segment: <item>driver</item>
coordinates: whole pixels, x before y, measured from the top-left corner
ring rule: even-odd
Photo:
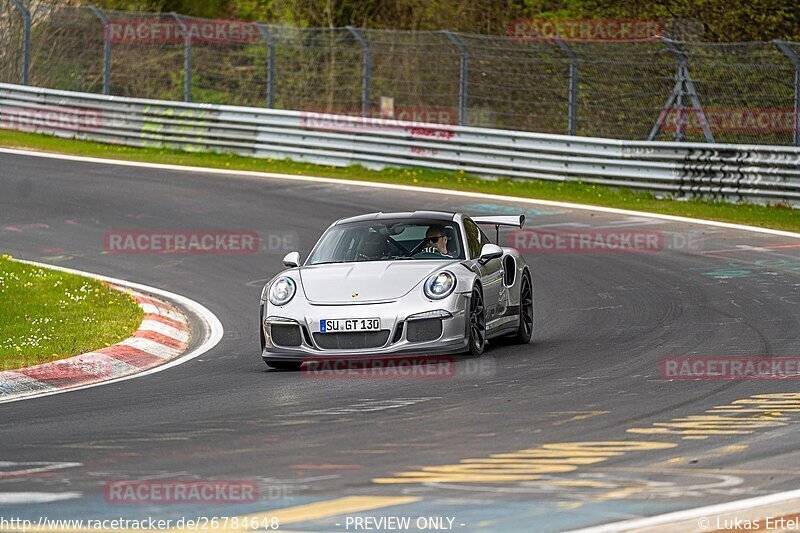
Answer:
[[[427,253],[435,253],[450,257],[451,255],[447,248],[448,237],[445,232],[445,228],[440,225],[432,225],[426,230],[425,242],[426,246],[420,251]]]

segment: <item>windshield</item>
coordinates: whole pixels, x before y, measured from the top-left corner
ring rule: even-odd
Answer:
[[[323,235],[310,256],[306,264],[311,265],[317,264],[367,261],[384,261],[408,259],[432,260],[453,259],[464,259],[464,252],[458,227],[453,221],[423,220],[367,221],[350,223],[334,226]]]

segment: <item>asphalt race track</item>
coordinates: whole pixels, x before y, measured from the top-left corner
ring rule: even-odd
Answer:
[[[444,518],[441,526],[463,531],[565,530],[797,488],[800,471],[800,411],[790,401],[777,413],[736,411],[771,400],[753,395],[798,392],[797,380],[665,380],[659,373],[659,360],[669,356],[796,356],[800,351],[800,242],[784,237],[620,215],[529,205],[513,208],[528,215],[528,228],[658,232],[665,246],[651,253],[526,253],[535,286],[536,332],[528,347],[491,345],[480,360],[459,358],[454,369],[439,377],[360,377],[269,371],[258,355],[258,300],[263,282],[281,269],[279,251],[265,249],[255,254],[105,254],[104,234],[120,230],[251,230],[260,233],[262,248],[270,248],[270,235],[294,235],[304,258],[322,231],[337,218],[362,212],[425,209],[504,212],[514,203],[408,191],[159,170],[0,154],[0,250],[11,255],[139,282],[187,296],[213,310],[226,329],[221,344],[199,358],[160,373],[120,383],[0,406],[0,516],[32,519],[142,517],[238,516],[328,501],[284,516],[283,531],[361,531],[353,518],[409,517]],[[123,480],[255,480],[260,488],[256,501],[204,505],[158,502],[127,504],[109,500],[105,484]],[[537,458],[529,464],[508,461],[513,454]]]

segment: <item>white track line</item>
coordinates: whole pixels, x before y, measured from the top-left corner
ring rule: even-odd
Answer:
[[[36,395],[0,400],[0,404],[34,399],[57,394],[64,394],[89,388],[96,387],[133,379],[157,373],[182,364],[207,352],[219,343],[222,338],[224,331],[222,324],[216,316],[203,305],[181,295],[145,285],[69,268],[14,258],[17,261],[53,270],[61,271],[82,276],[149,293],[159,296],[186,309],[200,320],[199,331],[192,330],[193,333],[205,339],[200,345],[181,356],[162,365],[131,375],[91,384],[84,385],[63,390],[46,391]]]
[[[563,208],[642,217],[723,228],[800,239],[800,233],[729,223],[639,211],[544,200],[443,189],[309,176],[302,176],[263,172],[234,170],[150,163],[67,155],[15,149],[0,148],[0,153],[90,163],[229,176],[331,184],[420,193],[445,195],[557,207]],[[800,491],[790,491],[717,506],[688,510],[592,528],[591,531],[619,531],[622,524],[639,521],[649,521],[653,526],[681,519],[672,517],[684,513],[687,518],[695,517],[693,513],[704,512],[716,507],[748,505],[746,502],[756,501],[753,505],[763,505],[763,498],[772,498],[777,502],[800,496]],[[196,350],[170,363],[124,379],[130,379],[169,368],[204,353],[218,342],[222,334],[222,326],[210,311],[186,298],[159,290],[116,280],[112,282],[148,291],[170,298],[178,298],[185,306],[187,301],[203,309],[218,325],[218,331],[212,329],[212,336],[219,335],[212,345],[202,349],[211,339]],[[73,390],[120,381],[114,380]]]
[[[342,179],[273,173],[151,163],[67,155],[16,149],[0,148],[0,153],[90,163],[186,172],[232,176],[276,179],[292,181],[333,184],[421,193],[438,194],[539,205],[642,217],[732,229],[800,239],[800,233],[745,225],[639,211],[544,200],[453,190]]]
[[[612,532],[636,530],[690,520],[713,516],[731,512],[737,512],[756,507],[779,503],[800,498],[800,490],[788,491],[702,507],[689,509],[650,517],[634,519],[581,529],[571,531],[571,533],[608,533]],[[716,529],[715,525],[710,529]]]
[[[47,503],[57,502],[80,498],[84,495],[80,492],[47,493],[49,492],[4,492],[0,494],[0,505],[40,504]]]

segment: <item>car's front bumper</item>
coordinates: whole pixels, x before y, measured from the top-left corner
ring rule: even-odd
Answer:
[[[403,298],[390,302],[329,305],[312,304],[302,299],[279,308],[268,303],[265,304],[262,326],[264,341],[262,356],[265,360],[284,361],[306,361],[321,359],[369,358],[399,354],[422,355],[454,354],[467,349],[467,309],[469,309],[469,293],[456,293],[440,301],[432,301],[422,297]],[[320,347],[320,336],[329,334],[320,333],[320,320],[325,319],[350,319],[355,318],[380,318],[382,331],[388,331],[386,341],[380,345],[361,348],[332,349]],[[448,314],[446,318],[441,318],[441,334],[434,339],[415,342],[408,339],[409,323],[415,320],[414,316],[429,312],[440,312]],[[272,326],[294,324],[301,328],[301,343],[295,347],[279,344],[272,333]],[[398,335],[398,326],[403,323],[402,330]]]

